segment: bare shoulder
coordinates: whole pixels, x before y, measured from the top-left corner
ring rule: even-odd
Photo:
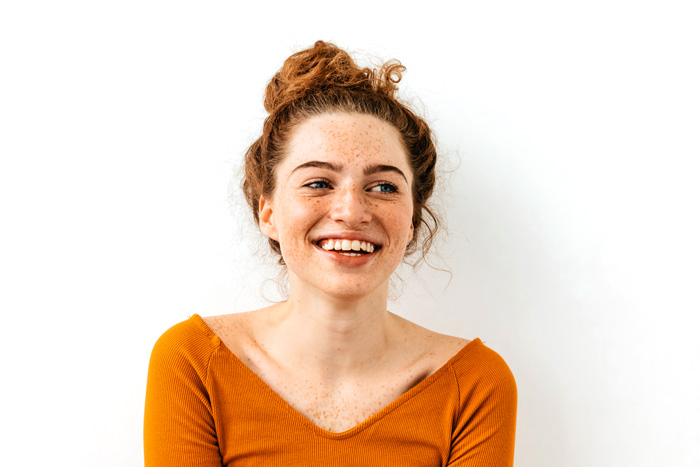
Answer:
[[[244,328],[246,324],[248,324],[250,317],[246,316],[251,312],[244,312],[242,313],[236,313],[203,317],[203,321],[216,333],[220,336],[220,333],[230,333],[239,331]]]
[[[254,341],[253,332],[257,316],[255,311],[251,311],[221,315],[211,316],[202,318],[205,323],[211,330],[215,334],[219,337],[225,346],[235,354],[239,355],[243,354],[251,341]]]
[[[221,337],[224,335],[234,335],[249,334],[268,322],[270,318],[270,313],[276,305],[271,306],[251,311],[212,316],[202,318],[207,325],[216,333]]]
[[[463,349],[472,340],[464,338],[435,332],[434,331],[426,330],[429,336],[428,339],[433,344],[431,353],[439,358],[437,359],[444,364]]]
[[[436,369],[442,366],[465,347],[472,340],[464,338],[440,333],[430,330],[397,315],[394,315],[397,319],[406,344],[415,349],[419,349],[418,358],[427,366]]]

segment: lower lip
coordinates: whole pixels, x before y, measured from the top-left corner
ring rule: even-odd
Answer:
[[[375,252],[363,254],[359,256],[350,256],[344,255],[333,250],[326,250],[316,245],[314,245],[316,249],[337,264],[349,267],[359,267],[367,264],[373,259],[379,250],[375,250]]]

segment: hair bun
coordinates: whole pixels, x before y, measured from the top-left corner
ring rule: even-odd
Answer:
[[[355,91],[385,95],[393,99],[404,68],[397,60],[388,61],[378,70],[359,67],[348,53],[331,43],[317,41],[312,47],[291,55],[266,87],[264,105],[267,112],[272,113],[277,109],[298,99],[335,87],[349,88]]]

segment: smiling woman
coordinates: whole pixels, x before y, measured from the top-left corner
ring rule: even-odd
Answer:
[[[311,48],[291,56],[266,88],[265,108],[269,113],[261,136],[248,150],[243,188],[257,224],[289,273],[289,300],[263,309],[204,318],[197,315],[170,328],[156,343],[150,361],[146,402],[144,441],[146,466],[348,465],[429,466],[511,466],[513,458],[517,396],[513,375],[499,355],[479,341],[435,333],[386,310],[390,277],[404,258],[416,250],[425,255],[439,223],[427,205],[435,182],[436,151],[428,125],[394,96],[404,67],[391,61],[378,70],[358,67],[346,52],[321,40]]]
[[[286,156],[276,168],[276,190],[268,199],[261,199],[259,221],[262,232],[269,238],[279,243],[282,256],[289,270],[290,288],[303,296],[318,290],[329,296],[361,299],[379,293],[378,300],[387,300],[382,295],[388,288],[386,283],[405,255],[406,247],[413,237],[411,181],[412,176],[406,153],[397,130],[389,124],[371,115],[340,113],[317,115],[300,124],[289,140]]]

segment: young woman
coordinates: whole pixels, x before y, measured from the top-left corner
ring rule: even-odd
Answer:
[[[205,318],[196,315],[166,331],[155,345],[149,366],[144,437],[146,466],[461,466],[466,467],[511,466],[513,461],[516,411],[516,387],[511,372],[500,356],[477,339],[471,341],[430,331],[386,310],[389,278],[406,255],[418,250],[425,255],[438,223],[426,204],[434,187],[436,152],[428,125],[394,96],[403,66],[391,61],[378,70],[360,69],[346,52],[321,40],[311,48],[290,56],[266,88],[265,107],[269,113],[260,138],[247,150],[243,188],[255,220],[288,273],[290,295],[286,301],[255,311]]]

